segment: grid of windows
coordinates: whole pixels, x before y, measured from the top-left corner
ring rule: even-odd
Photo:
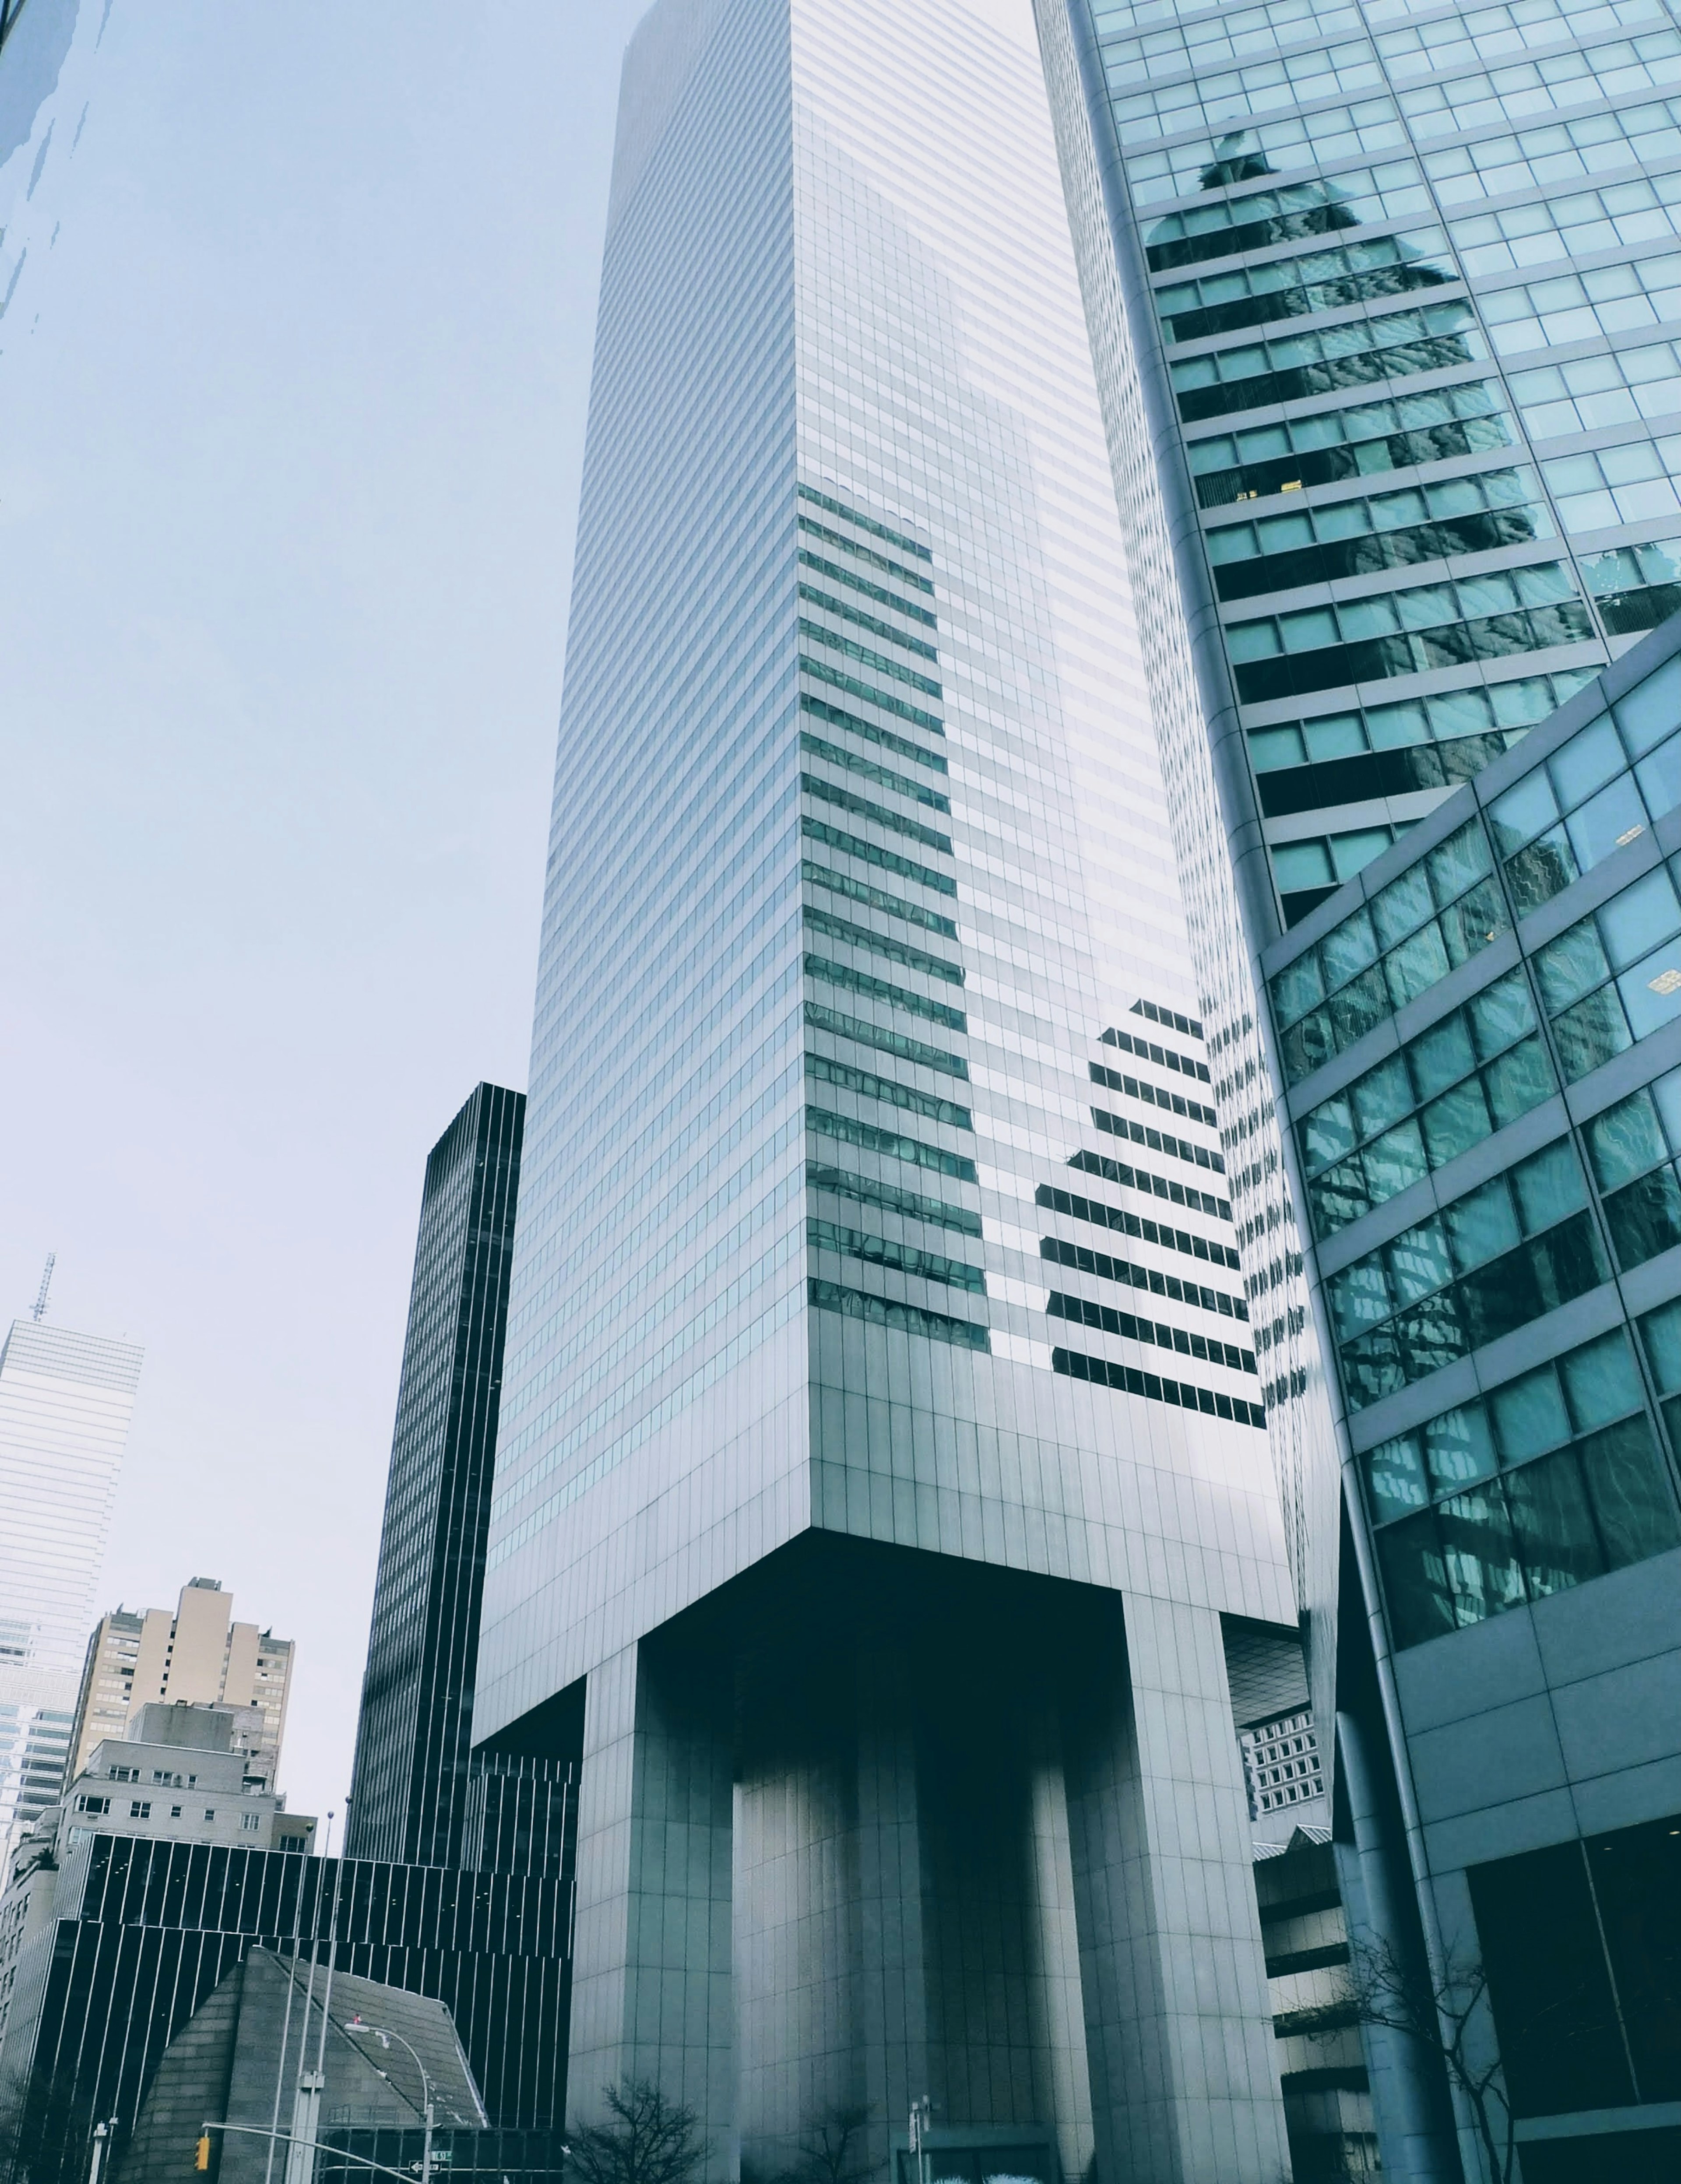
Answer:
[[[1681,1540],[1675,1505],[1627,1331],[1618,1328],[1369,1451],[1360,1460],[1392,1629],[1398,1646],[1411,1646],[1662,1552]]]

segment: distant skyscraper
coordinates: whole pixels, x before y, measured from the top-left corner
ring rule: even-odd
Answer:
[[[1386,0],[1222,9],[1188,0],[1036,0],[1134,577],[1160,637],[1149,657],[1251,1304],[1308,1619],[1316,1734],[1353,1939],[1450,1999],[1487,1978],[1464,2060],[1517,2115],[1526,2184],[1681,2173],[1681,1526],[1676,1501],[1681,1325],[1681,16],[1662,0],[1448,8]],[[1422,2045],[1372,2026],[1367,2041],[1384,2175],[1437,2180],[1484,2174],[1467,2083],[1450,2088]],[[1259,1725],[1252,1768],[1274,1775],[1286,1741],[1279,1723]]]
[[[58,237],[61,174],[80,145],[96,77],[96,57],[110,13],[110,0],[0,0],[0,354],[33,327],[36,309],[31,292]]]
[[[509,1283],[526,1095],[481,1084],[434,1147],[427,1162],[356,1752],[347,1847],[349,1855],[428,1864],[459,1864],[471,1822],[469,1780],[480,1607],[499,1403]]]
[[[14,1321],[0,1354],[0,1850],[15,1821],[27,1821],[56,1797],[63,1780],[85,1645],[143,1355],[137,1346],[75,1333],[45,1320]]]
[[[253,1624],[232,1620],[232,1599],[214,1580],[194,1579],[182,1589],[176,1607],[131,1613],[119,1608],[102,1618],[89,1641],[77,1705],[71,1769],[80,1769],[102,1738],[122,1738],[138,1708],[153,1701],[225,1707],[235,1711],[234,1748],[246,1755],[248,1772],[272,1788],[277,1777],[294,1651],[293,1644]]]
[[[938,2175],[1275,2181],[1288,2161],[1226,1652],[1241,1624],[1289,1652],[1296,1632],[1150,720],[1038,58],[946,0],[660,0],[631,44],[621,94],[572,605],[478,1694],[479,1729],[539,1734],[571,1702],[583,1717],[571,2103],[588,2118],[612,2079],[650,2075],[701,2111],[712,2175],[782,2169],[836,2107],[868,2109],[870,2163],[888,2164],[913,2101],[931,2098]]]

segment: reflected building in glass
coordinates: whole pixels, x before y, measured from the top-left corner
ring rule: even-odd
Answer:
[[[1674,1073],[1681,1065],[1681,628],[1680,412],[1681,23],[1662,3],[1211,8],[1038,0],[1036,10],[1135,585],[1164,637],[1149,655],[1250,1301],[1305,1607],[1322,1756],[1335,1775],[1335,1850],[1352,1936],[1470,2009],[1469,2055],[1513,2111],[1525,2181],[1668,2174],[1679,2159],[1681,1629],[1676,1468],[1681,1231]],[[1480,2176],[1476,2101],[1422,2051],[1373,2026],[1366,2038],[1386,2174]]]
[[[934,2176],[1276,2180],[1287,2160],[1229,1659],[1241,1653],[1248,1720],[1301,1704],[1299,1634],[1157,755],[1038,58],[963,8],[809,0],[660,0],[630,46],[621,97],[580,520],[480,1658],[476,1733],[582,1739],[571,2106],[589,2120],[611,2080],[650,2076],[700,2112],[711,2176],[784,2170],[827,2120],[861,2110],[872,2168],[902,2153],[911,2104],[930,2100]]]

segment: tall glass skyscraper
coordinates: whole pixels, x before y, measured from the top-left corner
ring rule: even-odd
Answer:
[[[1164,633],[1149,658],[1210,1036],[1258,1356],[1289,1364],[1267,1396],[1289,1500],[1322,1724],[1334,1708],[1339,1862],[1355,1938],[1467,2016],[1466,2070],[1368,2029],[1385,2170],[1422,2177],[1481,2176],[1474,2077],[1486,2072],[1498,2131],[1514,2115],[1526,2182],[1667,2175],[1681,2158],[1681,1628],[1672,1323],[1681,1278],[1668,1080],[1681,1062],[1681,913],[1668,862],[1681,848],[1681,631],[1658,626],[1678,610],[1681,275],[1670,204],[1681,192],[1681,25],[1660,3],[1211,8],[1038,0],[1038,16],[1133,573]]]
[[[61,1789],[94,1599],[143,1355],[136,1345],[79,1334],[39,1319],[14,1321],[0,1356],[0,1859],[16,1823],[32,1820]]]
[[[1038,57],[960,7],[859,0],[660,0],[629,49],[620,114],[573,595],[480,1667],[480,1732],[535,1723],[565,1694],[583,1701],[571,2101],[587,2118],[612,2079],[652,2075],[701,2111],[712,2174],[784,2167],[827,2117],[861,2107],[877,2164],[916,2100],[931,2099],[937,2174],[1273,2180],[1286,2159],[1226,1651],[1294,1659],[1297,1626],[1245,1310],[1119,527]]]
[[[470,1829],[470,1767],[481,1587],[495,1454],[526,1096],[481,1083],[453,1119],[427,1160],[359,1726],[346,1846],[348,1855],[424,1865],[457,1865]]]

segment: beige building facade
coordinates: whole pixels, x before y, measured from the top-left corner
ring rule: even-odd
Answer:
[[[155,1702],[225,1708],[234,1718],[233,1748],[245,1756],[248,1775],[272,1789],[278,1769],[294,1651],[293,1643],[233,1617],[233,1598],[214,1579],[194,1578],[182,1589],[175,1607],[131,1612],[120,1608],[103,1617],[88,1642],[71,1747],[70,1776],[81,1773],[101,1740],[123,1738],[141,1708]]]

